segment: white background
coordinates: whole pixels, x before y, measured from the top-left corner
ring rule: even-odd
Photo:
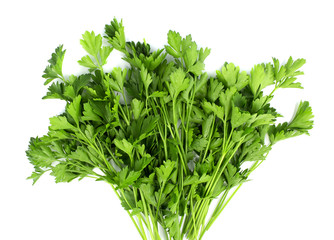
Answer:
[[[305,75],[300,78],[305,90],[285,89],[277,92],[273,105],[289,120],[299,99],[309,100],[314,109],[315,125],[310,136],[303,136],[278,143],[270,153],[266,162],[250,177],[254,180],[244,185],[207,234],[204,239],[249,240],[313,239],[334,240],[333,178],[334,157],[332,153],[334,133],[333,129],[334,49],[333,25],[334,19],[332,1],[207,1],[96,1],[17,1],[11,0],[0,3],[0,62],[1,76],[0,107],[1,111],[0,160],[0,238],[5,240],[28,239],[40,240],[139,239],[138,233],[109,186],[105,183],[88,180],[66,184],[54,184],[52,176],[43,176],[35,186],[25,179],[33,169],[25,155],[30,136],[45,135],[49,122],[48,118],[61,112],[64,104],[55,100],[40,100],[46,91],[41,75],[54,48],[62,43],[67,50],[64,62],[64,75],[83,72],[76,62],[85,54],[78,42],[85,30],[93,30],[97,33],[103,33],[104,25],[114,17],[123,18],[127,40],[139,41],[144,39],[155,48],[162,48],[167,41],[167,33],[170,28],[178,31],[184,36],[190,33],[198,45],[212,48],[211,54],[206,61],[206,69],[211,73],[220,68],[225,61],[233,62],[248,72],[255,63],[266,62],[275,57],[285,62],[290,55],[295,58],[306,57],[307,63],[303,68]],[[119,56],[113,53],[109,61],[111,65],[118,65]]]

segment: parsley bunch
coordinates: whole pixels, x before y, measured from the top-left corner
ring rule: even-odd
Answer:
[[[168,239],[201,239],[251,173],[263,162],[274,144],[281,140],[307,133],[313,126],[313,114],[308,102],[300,102],[295,114],[290,122],[275,124],[276,119],[281,116],[270,104],[276,90],[283,88],[302,88],[300,83],[296,82],[297,76],[304,73],[298,70],[304,65],[305,59],[290,59],[283,65],[274,57],[272,63],[254,65],[249,74],[232,63],[225,63],[215,76],[209,76],[204,70],[204,62],[211,50],[199,48],[189,35],[183,39],[178,32],[168,31],[168,45],[153,52],[146,42],[126,42],[123,24],[115,19],[105,29],[106,47],[102,43],[102,36],[86,31],[79,42],[88,54],[77,62],[88,69],[89,73],[76,76],[63,77],[62,65],[65,52],[62,45],[55,50],[44,72],[45,84],[52,82],[44,99],[60,99],[66,101],[66,110],[61,114],[50,118],[50,127],[46,136],[31,138],[27,156],[36,169],[29,178],[35,183],[45,172],[50,172],[57,182],[67,182],[88,177],[109,183],[132,220],[142,239],[163,239],[162,234]],[[124,68],[115,67],[110,73],[103,69],[112,50],[121,51],[130,67]],[[211,216],[207,214],[213,200],[219,198]],[[272,92],[266,96],[262,90],[271,86]],[[250,167],[244,167],[246,162],[251,162]]]

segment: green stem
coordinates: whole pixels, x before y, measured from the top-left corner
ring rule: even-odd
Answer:
[[[105,156],[97,146],[95,142],[90,141],[83,132],[82,132],[80,128],[79,127],[77,128],[82,136],[89,145],[89,146],[93,148],[96,153],[102,158],[107,167],[110,172],[116,172],[111,165],[107,160],[105,157]]]
[[[176,104],[176,99],[173,99],[173,117],[174,123],[175,133],[179,142],[179,145],[181,150],[181,154],[182,156],[181,161],[183,168],[184,172],[187,174],[188,170],[187,172],[188,168],[186,166],[186,155],[184,150],[182,141],[179,134],[178,129],[177,122],[176,109],[175,102]]]
[[[140,230],[136,222],[133,217],[129,211],[130,210],[126,210],[126,211],[130,217],[137,230],[143,239],[146,239],[146,237],[144,238],[141,231]],[[116,195],[121,202],[121,198],[119,194],[116,190],[112,183],[108,182],[106,183],[110,184]]]
[[[146,204],[145,199],[141,190],[139,188],[139,190],[141,197],[142,203],[144,208],[144,212],[146,220],[147,225],[146,223],[146,225],[148,229],[151,236],[152,238],[154,235],[152,231],[151,225],[148,214],[147,209],[147,208]]]
[[[227,194],[226,195],[222,202],[223,203],[221,209],[217,210],[217,212],[214,217],[210,219],[208,223],[205,227],[203,231],[201,233],[199,240],[201,240],[204,234],[212,225],[225,208],[230,201],[235,195],[241,187],[242,186],[244,182],[238,185],[238,186],[233,192],[227,200],[225,203],[225,201]],[[246,175],[247,177],[256,169],[262,164],[264,160],[259,161],[258,159],[252,166]],[[267,153],[264,158],[268,157],[268,153]],[[216,209],[215,210],[216,212]]]
[[[240,142],[238,144],[229,158],[225,161],[224,165],[220,168],[221,165],[224,161],[226,154],[224,150],[215,170],[213,177],[211,179],[207,184],[205,190],[205,196],[210,196],[210,195],[214,189],[218,182],[219,178],[225,169],[227,165],[242,143],[244,138],[242,138]],[[200,201],[198,205],[197,206],[199,207],[195,207],[197,224],[198,223],[202,223],[204,217],[204,219],[205,219],[207,212],[208,207],[211,201],[207,199],[203,199],[205,200]],[[191,228],[190,227],[189,231],[193,229]]]
[[[215,126],[215,122],[213,119],[212,126],[210,132],[209,138],[208,139],[208,143],[205,150],[204,154],[200,160],[200,162],[204,161],[208,152],[208,150],[209,150],[212,139],[212,137],[214,130]],[[215,116],[214,117],[215,119]]]
[[[124,87],[122,90],[122,94],[126,108],[128,116],[127,119],[130,120],[131,118],[129,109],[126,98],[124,90]]]

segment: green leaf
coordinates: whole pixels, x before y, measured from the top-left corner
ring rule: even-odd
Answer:
[[[211,129],[211,127],[214,121],[214,115],[210,114],[212,115],[210,115],[203,121],[202,126],[202,134],[204,138],[207,138],[209,136]]]
[[[179,33],[170,30],[168,33],[168,42],[169,46],[165,46],[166,51],[171,55],[176,58],[182,57],[181,56],[181,43],[182,39]]]
[[[142,111],[144,107],[144,102],[141,101],[137,99],[133,99],[131,103],[132,108],[133,112],[134,119],[138,119],[141,115]]]
[[[82,40],[81,38],[80,43],[82,46],[86,51],[86,52],[95,57],[97,57],[98,54],[102,45],[102,38],[100,34],[99,33],[96,37],[95,34],[92,30],[92,32],[87,31],[82,35]]]
[[[237,92],[237,88],[236,87],[233,87],[226,89],[225,92],[221,92],[219,97],[219,101],[220,103],[224,108],[226,117],[229,118],[232,108],[232,100],[235,93]]]
[[[67,111],[71,116],[73,118],[77,125],[79,125],[79,121],[81,116],[81,95],[78,95],[73,101],[73,102],[68,105],[67,110]]]
[[[118,149],[119,149],[126,153],[131,157],[132,156],[133,146],[132,144],[125,139],[120,140],[116,139],[115,138],[114,143]]]
[[[197,175],[187,176],[184,181],[183,185],[185,186],[190,185],[197,185],[201,183],[204,183],[210,181],[212,177],[208,175],[204,174],[200,177]]]
[[[309,102],[307,101],[301,101],[293,118],[290,122],[288,126],[290,129],[294,129],[302,131],[307,131],[313,128],[313,120],[314,116],[312,112],[312,108],[309,106]]]
[[[93,108],[90,103],[85,103],[84,106],[83,117],[82,115],[81,120],[86,121],[92,121],[101,122],[101,119],[99,115],[94,112]]]
[[[73,125],[68,122],[66,117],[62,116],[56,116],[51,118],[50,119],[50,125],[51,123],[50,129],[55,130],[69,129],[73,130],[76,129]]]
[[[233,101],[234,106],[235,106],[241,109],[246,109],[247,100],[245,96],[238,92],[236,93],[235,93],[232,99]]]
[[[264,105],[272,99],[272,97],[269,98],[268,96],[262,97],[262,96],[258,98],[253,100],[252,103],[252,105],[251,112],[254,113],[258,112]]]
[[[197,82],[195,89],[195,93],[200,92],[198,91],[203,91],[203,88],[206,92],[206,86],[208,79],[208,75],[206,72],[204,73],[200,76],[200,78]]]
[[[96,129],[96,133],[94,127],[91,125],[86,125],[86,129],[85,132],[84,132],[87,138],[88,139],[92,141],[96,140],[95,139],[96,134],[98,133],[99,129]]]
[[[44,83],[45,86],[53,80],[58,78],[64,80],[64,78],[62,72],[62,66],[64,57],[66,50],[63,50],[63,45],[61,45],[56,48],[54,53],[52,53],[51,59],[47,61],[51,64],[48,66],[47,66],[42,77],[46,79],[46,80]]]
[[[101,101],[94,101],[90,100],[89,103],[91,106],[94,112],[95,113],[103,120],[108,123],[110,123],[112,119],[112,115],[115,111],[117,112],[118,103],[120,98],[119,94],[114,100],[114,106],[112,110],[109,102]]]
[[[140,185],[140,189],[143,193],[143,195],[148,203],[154,206],[158,205],[157,204],[156,200],[154,196],[154,188],[152,184],[146,183],[148,184],[142,184]]]
[[[193,65],[188,68],[189,72],[191,72],[195,75],[197,76],[201,75],[203,70],[204,70],[205,66],[206,65],[202,62],[198,61],[197,63]]]
[[[270,114],[259,114],[261,115],[257,115],[255,119],[254,118],[254,122],[253,120],[251,126],[252,127],[254,128],[262,125],[266,125],[271,124],[275,121],[276,117]]]
[[[262,65],[258,64],[259,65],[255,65],[253,69],[251,71],[251,76],[249,81],[249,85],[254,96],[257,96],[258,92],[262,89],[261,86],[261,85],[264,80],[266,76],[264,69]]]
[[[116,49],[120,51],[125,51],[125,47],[126,43],[125,38],[124,27],[121,19],[121,22],[118,22],[116,18],[114,18],[110,25],[105,25],[105,32],[109,41],[110,44]]]
[[[169,235],[174,239],[180,239],[180,229],[178,217],[176,214],[171,214],[171,215],[166,217],[165,220],[166,226],[168,229]]]
[[[282,124],[278,124],[277,126],[273,125],[272,124],[268,130],[268,134],[270,142],[272,145],[278,142],[279,141],[284,140],[291,137],[300,135],[301,134],[300,132],[292,131],[288,129],[288,123],[286,122]],[[295,134],[296,133],[298,134]]]
[[[87,86],[91,79],[91,75],[89,74],[83,74],[85,75],[80,75],[79,77],[74,80],[73,85],[75,92],[76,95],[78,95],[79,91],[86,86]]]
[[[35,167],[35,170],[36,174],[41,174],[44,172],[43,168],[50,168],[53,163],[57,160],[54,153],[50,148],[49,146],[42,142],[42,140],[38,138],[31,138],[29,148],[26,152],[26,154],[30,161]],[[33,177],[37,177],[36,175]]]
[[[92,69],[98,68],[91,58],[91,57],[87,55],[83,57],[82,56],[81,60],[78,61],[78,63],[82,66]]]
[[[200,152],[204,150],[205,150],[206,147],[208,143],[208,140],[204,138],[197,138],[192,142],[191,149],[198,151],[196,152]]]
[[[251,144],[247,145],[247,149],[246,147],[242,152],[242,155],[239,157],[245,161],[258,161],[265,160],[266,156],[267,153],[271,150],[271,146],[267,146],[260,143],[260,139],[259,138]]]
[[[149,157],[149,155],[146,156],[141,158],[135,161],[135,163],[134,170],[139,172],[146,168],[155,158],[153,157]]]
[[[112,51],[113,49],[109,46],[105,46],[101,48],[99,54],[100,52],[101,64],[102,66],[106,64],[107,63],[107,59]]]
[[[197,60],[198,57],[197,46],[195,42],[191,42],[190,47],[185,49],[184,47],[182,50],[183,51],[185,51],[184,58],[185,64],[187,69],[194,65]]]
[[[185,90],[188,88],[189,84],[189,80],[188,78],[184,78],[186,77],[186,73],[180,68],[179,68],[170,75],[171,84],[170,85],[170,92],[173,98],[176,99],[180,92]]]
[[[121,195],[120,196],[121,200],[121,204],[124,208],[126,210],[131,210],[136,208],[136,203],[135,199],[134,194],[132,191],[128,190],[124,189],[126,190],[123,190],[123,194]]]
[[[247,112],[240,112],[239,108],[238,107],[234,107],[232,108],[231,123],[233,129],[234,127],[234,129],[242,125],[247,123],[247,122],[251,117],[251,115]]]
[[[169,160],[166,161],[164,161],[164,164],[160,166],[161,167],[155,169],[158,179],[160,184],[166,183],[169,179],[171,174],[174,169],[176,163]]]
[[[242,175],[238,172],[236,167],[229,163],[226,168],[224,172],[225,177],[228,184],[230,188],[231,187],[238,185],[246,180],[246,177]]]
[[[222,120],[225,121],[224,116],[224,112],[225,114],[224,108],[213,103],[208,102],[204,101],[202,105],[203,105],[203,109],[206,110],[207,113],[213,112],[214,114]]]
[[[256,98],[262,89],[263,89],[267,86],[274,84],[274,74],[273,69],[271,64],[267,64],[266,66],[259,64],[255,65],[252,69],[250,74],[249,85],[253,94]]]
[[[156,98],[165,97],[169,94],[166,92],[160,91],[156,91],[152,93],[149,97],[152,98]]]
[[[279,60],[275,58],[273,58],[274,66],[274,77],[276,81],[277,82],[281,82],[283,78],[286,74],[286,70],[285,66],[280,66]]]
[[[298,115],[302,118],[297,117],[297,122],[294,123],[298,124],[290,128],[290,124],[287,122],[281,123],[276,126],[275,125],[271,125],[268,130],[268,134],[271,144],[275,144],[279,141],[287,139],[293,137],[299,136],[303,134],[308,134],[308,130],[310,130],[313,126],[313,120],[310,120],[314,117],[310,115],[310,111],[311,109],[307,105],[302,103],[300,104],[305,106],[301,106],[301,111]],[[296,115],[297,116],[297,112]]]
[[[56,177],[55,178],[56,183],[63,182],[69,182],[79,176],[75,174],[68,169],[68,164],[64,162],[60,162],[62,163],[58,163],[54,168],[53,166],[51,175]]]
[[[79,146],[76,150],[69,155],[69,157],[78,161],[80,161],[91,165],[93,164],[92,160],[91,160],[86,148],[82,146]]]
[[[306,62],[306,60],[301,58],[302,59],[298,59],[294,61],[293,60],[291,56],[285,66],[286,70],[286,76],[294,76],[302,74],[302,72],[297,72],[297,70],[303,66]]]
[[[144,85],[146,93],[147,93],[147,97],[148,95],[148,90],[149,86],[152,82],[152,79],[146,68],[142,65],[140,73],[141,79]]]
[[[127,166],[121,170],[116,176],[114,179],[115,183],[116,181],[117,187],[118,189],[125,188],[129,187],[129,186],[134,184],[136,180],[140,177],[141,173],[140,172],[130,171],[129,170]]]
[[[68,84],[65,88],[64,95],[65,96],[71,99],[74,99],[76,96],[73,86],[69,85]]]
[[[186,90],[183,91],[181,95],[183,99],[184,98],[186,101],[187,102],[192,101],[190,92],[192,91],[190,90],[193,90],[194,81],[192,79],[189,83],[189,84]]]
[[[27,179],[32,179],[33,181],[33,185],[35,184],[44,173],[45,172],[41,170],[39,171],[34,170],[36,171],[32,173]]]
[[[147,117],[140,117],[135,121],[132,122],[131,129],[132,136],[137,142],[142,140],[146,138],[147,136],[151,135],[156,125],[159,118],[160,117],[150,115]]]
[[[64,83],[54,82],[49,86],[46,96],[43,97],[43,99],[59,99],[66,100],[66,97],[64,95],[65,88],[65,84]]]
[[[298,79],[295,77],[287,77],[286,80],[285,80],[278,86],[281,88],[298,88],[303,89],[303,88],[299,82],[296,82],[294,81]]]
[[[232,63],[227,64],[227,62],[223,68],[222,68],[221,72],[219,71],[215,72],[217,73],[217,78],[221,81],[223,82],[226,87],[230,87],[235,86],[239,91],[245,87],[248,83],[248,76],[246,72],[245,71],[241,72],[239,67],[234,67],[236,66]]]
[[[217,100],[223,89],[224,88],[221,82],[220,83],[217,79],[211,78],[210,77],[210,82],[209,86],[208,97],[211,102],[215,102]]]
[[[120,67],[117,67],[113,69],[111,73],[111,77],[109,80],[110,85],[111,85],[114,90],[119,92],[123,92],[123,90],[124,84],[126,80],[127,70],[126,68],[122,70]]]
[[[210,53],[211,51],[211,49],[207,48],[206,47],[204,51],[202,47],[199,52],[199,61],[203,63]]]
[[[182,54],[185,55],[185,51],[193,45],[196,44],[196,43],[192,41],[192,37],[190,34],[188,35],[184,38],[182,40],[181,44]]]

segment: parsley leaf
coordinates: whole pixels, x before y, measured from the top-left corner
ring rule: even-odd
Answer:
[[[45,68],[44,73],[42,77],[46,79],[46,81],[44,82],[44,86],[45,85],[49,84],[52,80],[56,79],[60,79],[64,80],[64,77],[62,71],[62,66],[64,57],[66,50],[63,50],[63,45],[60,45],[60,46],[56,48],[54,53],[52,53],[51,59],[47,62],[51,63]]]

